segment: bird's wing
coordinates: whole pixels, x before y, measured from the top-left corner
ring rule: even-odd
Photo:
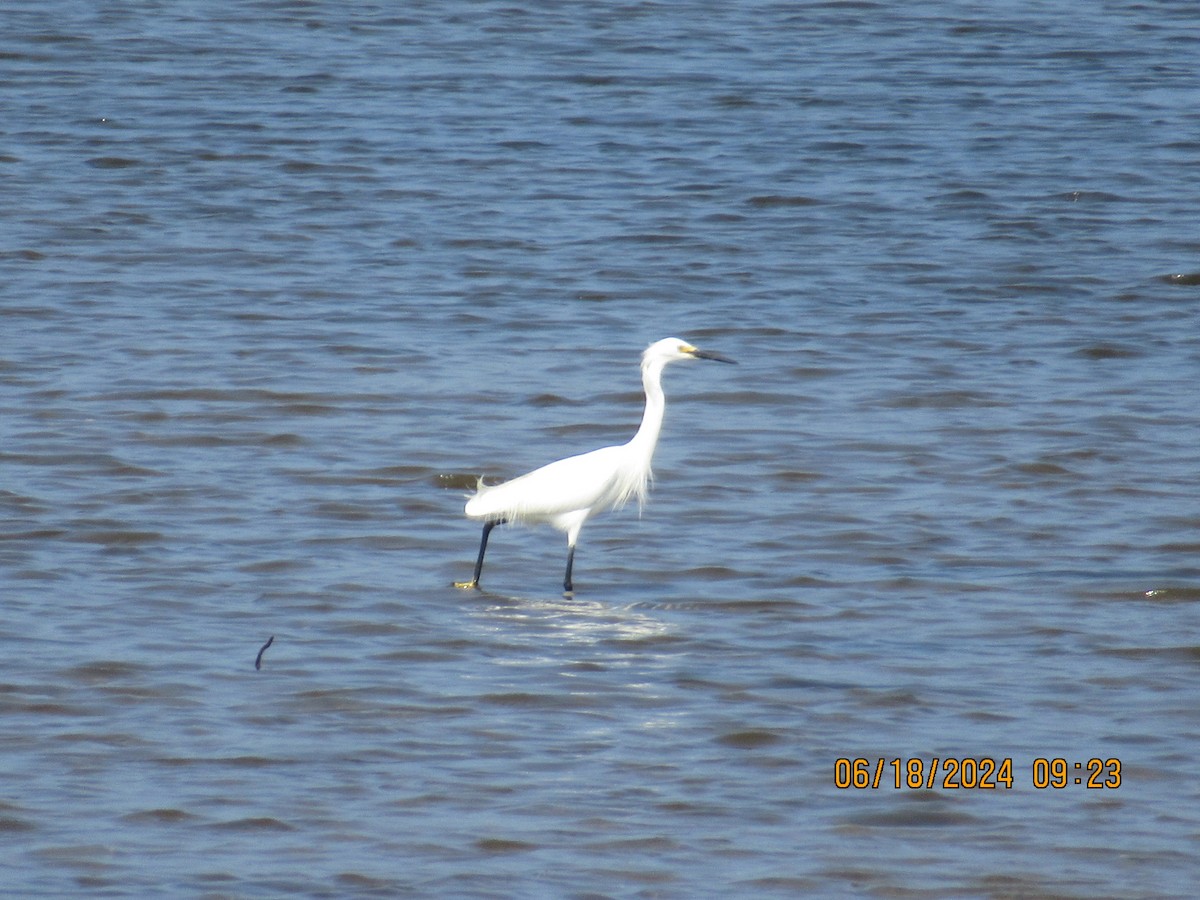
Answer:
[[[473,518],[496,519],[502,518],[517,522],[547,521],[568,512],[621,505],[639,490],[626,488],[624,446],[612,446],[556,461],[507,482],[493,486],[482,486],[466,507],[466,514]]]

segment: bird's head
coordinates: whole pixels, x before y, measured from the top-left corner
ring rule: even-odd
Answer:
[[[643,353],[643,365],[657,364],[664,365],[670,362],[687,359],[705,359],[728,363],[736,363],[733,359],[713,351],[702,350],[679,338],[667,338],[651,344]]]

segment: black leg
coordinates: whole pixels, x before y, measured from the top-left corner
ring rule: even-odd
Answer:
[[[563,587],[565,593],[569,594],[573,593],[572,573],[575,550],[574,546],[569,547]]]
[[[485,554],[489,537],[492,530],[497,525],[504,524],[504,519],[493,521],[486,521],[483,526],[481,542],[472,580],[468,582],[456,582],[454,586],[462,588],[478,588]]]

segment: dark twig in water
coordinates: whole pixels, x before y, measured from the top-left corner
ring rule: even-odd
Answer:
[[[262,659],[264,653],[272,644],[274,640],[273,634],[260,649],[255,660],[255,669],[260,671],[261,667]]]

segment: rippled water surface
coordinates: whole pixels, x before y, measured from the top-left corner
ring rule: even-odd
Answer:
[[[271,896],[1190,896],[1199,877],[1196,755],[1200,740],[1200,452],[1196,424],[1200,353],[1200,25],[1193,2],[1011,3],[835,3],[0,4],[0,272],[0,872],[14,895]],[[453,589],[473,564],[479,533],[461,509],[475,477],[507,478],[556,457],[627,439],[641,415],[637,354],[668,334],[731,354],[740,366],[680,365],[667,371],[668,415],[650,504],[590,522],[579,546],[573,599],[558,593],[566,547],[552,530],[498,529],[480,592]],[[890,760],[1012,759],[1012,789],[894,788]],[[837,759],[884,760],[880,787],[838,789]],[[1091,759],[1120,761],[1120,786],[1076,786]],[[1035,759],[1067,760],[1067,786],[1038,789]]]

